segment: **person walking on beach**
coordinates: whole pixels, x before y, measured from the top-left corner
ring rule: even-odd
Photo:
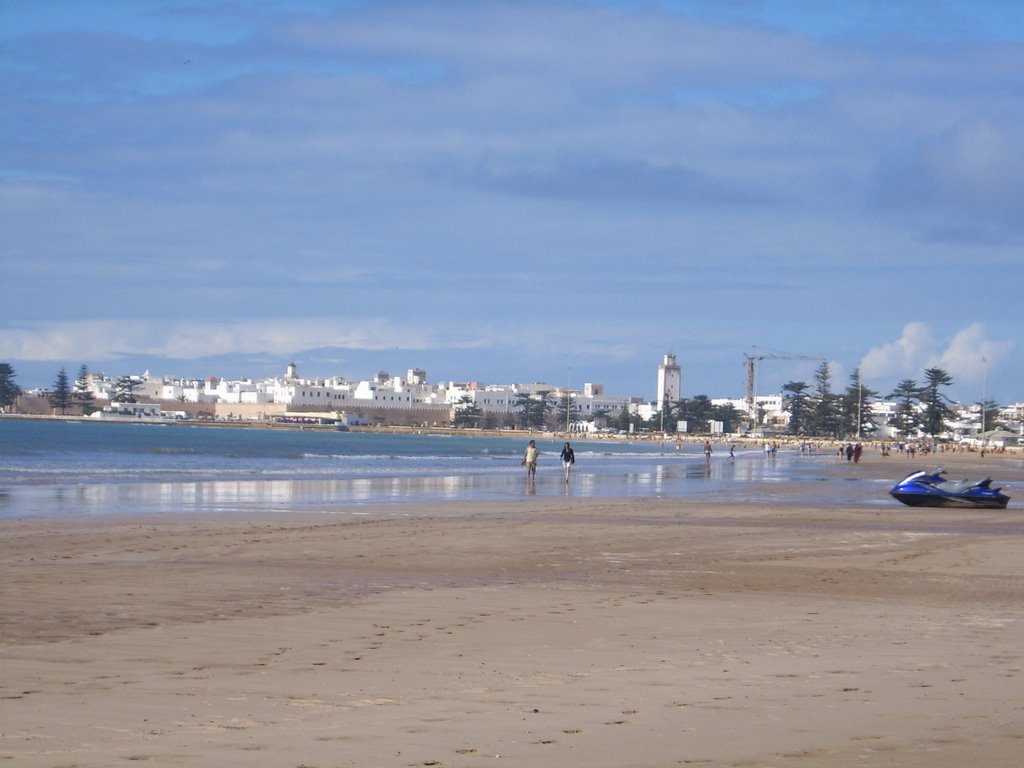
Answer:
[[[535,478],[539,453],[535,440],[530,440],[522,459],[521,464],[527,467],[527,472],[528,480],[531,484]]]
[[[712,446],[709,440],[706,440],[704,446],[704,454],[707,461],[710,461],[712,452]]]
[[[563,467],[565,484],[569,482],[570,469],[575,462],[575,457],[574,452],[569,442],[566,441],[560,455]]]

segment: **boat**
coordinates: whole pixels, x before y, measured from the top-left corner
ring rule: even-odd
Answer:
[[[911,473],[893,487],[889,492],[893,497],[904,504],[916,507],[965,507],[1003,509],[1007,507],[1009,496],[1001,492],[1000,488],[991,486],[992,479],[988,477],[981,480],[971,480],[951,481],[945,475],[945,470],[940,468],[930,471],[922,470]]]

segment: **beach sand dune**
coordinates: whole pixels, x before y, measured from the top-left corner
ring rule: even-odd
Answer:
[[[587,766],[1018,766],[1024,744],[1024,520],[1018,507],[1002,511],[919,510],[885,502],[847,506],[563,498],[539,496],[516,501],[418,506],[360,518],[326,516],[254,521],[108,518],[6,522],[0,529],[2,652],[0,756],[18,766],[194,765],[199,766]]]

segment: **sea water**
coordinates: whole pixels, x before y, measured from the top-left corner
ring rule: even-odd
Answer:
[[[562,439],[534,434],[541,451],[537,480],[529,485],[519,461],[530,434],[502,437],[375,433],[283,428],[209,427],[143,423],[0,419],[0,519],[102,515],[250,515],[289,512],[358,514],[366,508],[442,501],[519,499],[526,496],[727,498],[740,501],[766,497],[766,488],[782,488],[789,482],[815,482],[814,467],[833,456],[805,457],[785,451],[773,460],[754,448],[738,449],[734,460],[728,456],[728,444],[718,444],[710,462],[699,445],[660,441],[573,439],[577,461],[568,484],[564,482],[559,457]]]

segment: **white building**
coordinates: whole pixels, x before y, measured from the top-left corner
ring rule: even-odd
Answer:
[[[670,353],[665,355],[662,362],[658,367],[658,375],[657,394],[655,404],[655,411],[661,411],[665,402],[673,403],[680,399],[681,387],[681,368],[676,362],[675,354]]]
[[[781,394],[761,395],[757,396],[755,404],[759,423],[754,432],[758,431],[764,427],[777,429],[788,425],[790,414],[785,408],[785,396]],[[748,401],[744,398],[711,398],[712,406],[724,406],[731,405],[735,410],[744,414],[748,414]]]
[[[211,376],[204,379],[154,379],[147,374],[132,378],[146,385],[135,390],[144,399],[169,400],[239,407],[237,413],[251,413],[253,418],[262,418],[269,410],[251,409],[255,406],[276,406],[294,410],[357,412],[362,408],[449,410],[465,398],[486,414],[510,415],[518,411],[522,396],[538,397],[545,392],[553,406],[564,406],[567,389],[540,382],[501,385],[476,382],[449,382],[438,385],[428,384],[426,371],[412,367],[402,377],[380,372],[370,380],[351,382],[340,376],[321,380],[299,378],[296,364],[290,363],[282,376],[260,380],[245,378],[233,380]],[[624,409],[634,408],[639,399],[623,396],[607,396],[601,384],[585,383],[582,390],[570,391],[573,421],[590,423],[603,414],[615,417]],[[97,399],[112,399],[116,393],[116,382],[99,374],[90,374],[90,382]],[[668,396],[678,399],[679,377],[670,370],[666,385]]]
[[[130,403],[114,402],[92,413],[90,417],[97,419],[151,419],[168,418],[169,416],[163,413],[160,405],[153,403]]]
[[[353,399],[364,405],[370,406],[392,408],[411,408],[413,403],[412,391],[405,387],[402,379],[392,378],[386,373],[381,372],[371,381],[360,381],[353,390]]]
[[[623,410],[629,408],[632,398],[625,396],[606,396],[603,384],[585,383],[582,392],[571,391],[572,408],[574,417],[581,421],[591,422],[602,415],[613,417],[620,414]],[[558,390],[556,397],[560,400],[564,400],[565,390]]]
[[[294,377],[267,381],[268,400],[263,401],[297,407],[325,407],[337,410],[343,408],[356,397],[352,385],[343,378],[337,377],[321,380],[302,379]]]
[[[510,413],[515,410],[518,392],[514,386],[500,385],[481,385],[476,382],[449,382],[442,387],[444,402],[452,406],[461,402],[467,397],[473,405],[485,413]]]

